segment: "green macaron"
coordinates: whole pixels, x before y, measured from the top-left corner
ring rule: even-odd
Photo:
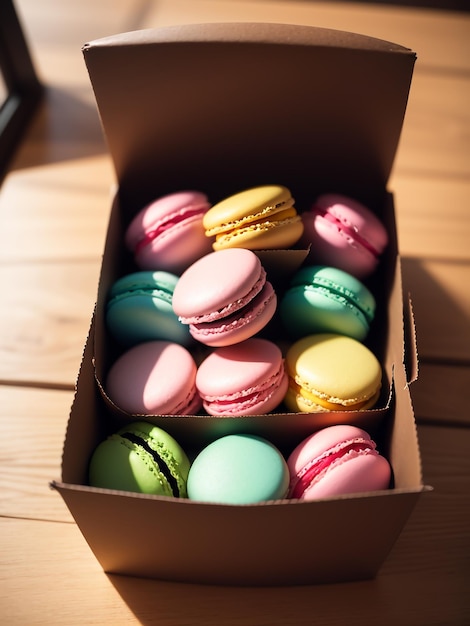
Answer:
[[[192,500],[222,504],[243,505],[285,498],[289,483],[289,474],[286,462],[278,449],[264,438],[248,434],[231,434],[217,439],[204,448],[193,461],[188,478],[188,497]]]
[[[316,265],[303,267],[295,274],[281,300],[279,309],[282,322],[291,337],[297,338],[316,333],[335,333],[345,335],[361,341],[366,338],[375,315],[376,305],[375,298],[368,288],[355,277],[344,271],[334,267]]]
[[[100,443],[92,455],[89,466],[89,485],[96,487],[172,497],[187,497],[187,480],[190,464],[187,455],[176,440],[165,431],[151,423],[142,421],[130,423]]]
[[[161,340],[173,341],[182,345],[187,345],[191,340],[188,327],[181,323],[174,311],[172,302],[174,290],[179,278],[171,273],[164,271],[140,271],[120,277],[112,286],[109,293],[106,311],[106,324],[109,331],[119,343],[128,347],[144,341]]]

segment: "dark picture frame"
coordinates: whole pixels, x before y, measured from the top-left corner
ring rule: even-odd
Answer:
[[[8,165],[32,115],[41,99],[43,92],[43,87],[36,74],[25,37],[12,0],[1,0],[0,13],[0,69],[2,89],[2,99],[0,103],[0,183],[5,175]]]

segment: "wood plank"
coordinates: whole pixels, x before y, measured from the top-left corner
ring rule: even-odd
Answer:
[[[40,166],[19,171],[8,175],[0,193],[0,261],[3,265],[18,262],[47,260],[57,262],[65,260],[95,260],[99,258],[104,247],[105,236],[111,201],[110,187],[112,179],[112,170],[107,157],[91,157],[77,160],[65,160],[48,167]],[[52,144],[46,141],[42,144],[45,149]]]
[[[2,435],[0,447],[0,490],[2,494],[0,501],[0,515],[19,518],[56,521],[71,522],[72,518],[61,497],[54,491],[49,488],[50,481],[60,479],[62,450],[70,408],[73,398],[73,392],[13,387],[0,385],[0,404],[2,408],[0,416],[0,423]]]
[[[431,182],[436,175],[453,183],[468,183],[470,175],[470,73],[453,75],[442,72],[421,72],[418,60],[413,77],[401,136],[393,174],[411,176],[427,177]]]
[[[1,606],[2,622],[9,625],[26,624],[32,626],[61,624],[71,626],[82,624],[134,624],[138,623],[94,558],[75,524],[0,518],[0,541],[2,557],[0,564]]]
[[[436,360],[452,362],[460,362],[467,365],[470,363],[470,291],[466,286],[470,284],[470,260],[466,262],[410,258],[403,258],[403,273],[404,291],[411,294],[417,333],[418,353],[421,360]]]
[[[33,385],[60,386],[72,388],[76,379],[95,301],[99,269],[99,259],[88,262],[72,262],[56,261],[49,263],[30,263],[11,265],[0,265],[0,289],[3,295],[0,310],[0,381],[28,383]]]
[[[35,0],[16,0],[15,4],[30,44],[32,54],[40,77],[50,85],[59,84],[63,87],[71,87],[86,84],[88,80],[87,73],[81,51],[83,44],[91,40],[140,27],[141,13],[145,11],[145,1],[136,2],[132,0],[83,0],[79,3],[67,2],[60,0],[43,0],[39,3]]]
[[[81,624],[85,623],[116,624],[151,623],[158,614],[158,623],[174,626],[182,624],[221,625],[311,625],[314,606],[315,619],[326,626],[359,625],[377,623],[387,626],[405,623],[409,626],[462,625],[470,619],[470,599],[467,592],[468,557],[470,550],[468,519],[470,511],[470,430],[427,427],[419,428],[426,477],[436,490],[422,497],[376,580],[348,584],[273,588],[238,588],[188,585],[104,575],[74,524],[1,519],[1,547],[3,558],[0,564],[0,578],[5,599],[2,614],[7,623],[41,624],[46,614],[49,624]],[[68,580],[74,571],[73,584],[62,585],[59,596],[54,581]]]
[[[470,381],[470,365],[463,366],[438,365],[430,363],[421,363],[418,380],[411,385],[411,394],[415,413],[418,423],[430,423],[452,425],[459,424],[466,427],[470,427],[470,414],[462,400],[467,394]]]
[[[390,188],[394,192],[400,253],[406,257],[425,257],[446,262],[461,261],[465,263],[470,257],[468,242],[470,234],[470,216],[468,208],[470,201],[470,181],[453,180],[439,177],[423,176],[419,174],[399,176],[391,183]]]
[[[185,0],[162,0],[152,4],[144,22],[143,26],[160,26],[196,22],[239,21],[265,21],[304,24],[355,32],[394,42],[418,51],[421,67],[466,72],[470,71],[470,15],[448,11],[431,11],[393,6],[392,4],[380,5],[340,2],[306,2],[291,0],[273,2],[262,0],[204,0],[189,2]]]

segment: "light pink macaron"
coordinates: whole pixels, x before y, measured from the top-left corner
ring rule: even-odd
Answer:
[[[210,415],[219,416],[235,416],[265,414],[275,409],[282,401],[287,390],[288,381],[284,368],[281,350],[273,342],[259,338],[251,338],[238,344],[215,349],[199,366],[196,378],[196,386],[203,402],[203,406]]]
[[[211,206],[205,193],[190,190],[173,193],[162,197],[150,203],[139,212],[128,226],[125,237],[125,243],[129,250],[133,252],[136,264],[140,269],[157,270],[165,270],[173,273],[179,274],[197,259],[206,254],[212,250],[212,240],[207,238],[202,223],[203,216]]]
[[[380,455],[376,449],[376,445],[367,432],[352,425],[335,425],[323,429],[308,437],[297,446],[287,459],[290,475],[289,497],[294,499],[311,500],[347,494],[383,490],[389,487],[391,476],[391,467],[386,458]]]
[[[210,253],[196,261],[181,276],[175,288],[173,296],[173,309],[183,323],[189,325],[190,332],[194,339],[209,346],[218,347],[235,344],[251,337],[263,329],[272,318],[276,310],[277,298],[271,283],[267,280],[265,270],[256,254],[250,250],[241,248],[231,248]]]
[[[176,343],[165,341],[149,341],[138,345],[123,353],[110,368],[106,381],[105,390],[111,401],[121,410],[134,415],[187,415],[196,413],[201,407],[201,401],[196,389],[195,382],[197,369],[194,359],[187,349]]]
[[[361,279],[366,277],[373,273],[388,242],[388,235],[385,226],[373,212],[361,203],[351,198],[337,194],[324,194],[317,199],[310,210],[303,213],[302,218],[304,226],[304,233],[301,241],[304,246],[310,245],[310,257],[313,262],[332,266],[343,270]]]

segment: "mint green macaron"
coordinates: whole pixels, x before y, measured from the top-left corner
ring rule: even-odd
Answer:
[[[321,333],[335,333],[348,336],[361,341],[366,338],[375,315],[376,305],[374,296],[364,284],[352,275],[335,267],[314,265],[303,267],[295,274],[281,300],[279,309],[281,319],[290,336],[297,339],[310,334]]]
[[[233,434],[219,438],[204,448],[194,460],[188,476],[188,497],[193,500],[223,504],[244,505],[285,498],[289,484],[289,475],[286,461],[278,449],[268,441],[258,436],[247,434]]]

